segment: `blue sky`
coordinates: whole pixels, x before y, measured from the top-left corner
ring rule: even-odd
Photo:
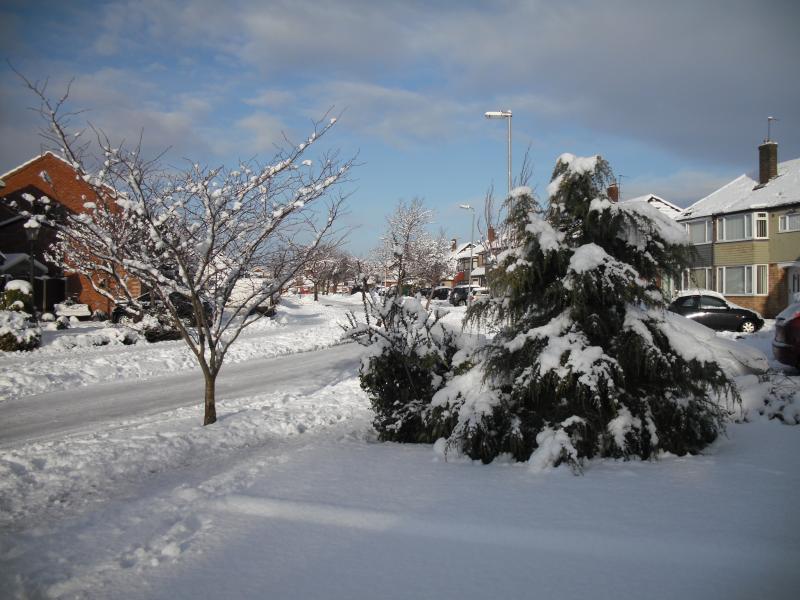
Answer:
[[[782,161],[800,156],[799,7],[794,1],[592,2],[417,2],[291,0],[271,2],[133,1],[48,3],[5,1],[0,12],[2,55],[31,79],[48,78],[54,95],[73,77],[72,106],[113,138],[135,139],[143,129],[146,149],[154,153],[168,147],[167,161],[180,166],[183,157],[216,166],[255,156],[268,160],[283,134],[297,141],[310,131],[310,123],[331,108],[342,117],[324,142],[347,156],[357,153],[360,166],[354,171],[346,225],[353,226],[351,250],[363,254],[376,244],[386,216],[400,199],[422,198],[436,213],[436,225],[462,240],[469,238],[469,215],[456,206],[467,201],[480,205],[490,184],[502,195],[506,186],[505,125],[482,118],[485,110],[513,110],[514,175],[526,148],[530,147],[534,186],[542,197],[556,157],[563,152],[604,155],[620,177],[623,198],[653,192],[683,207],[756,165],[756,148],[765,135],[768,114],[781,119],[772,127]],[[35,114],[27,109],[34,101],[8,67],[0,71],[0,171],[8,170],[40,151]]]

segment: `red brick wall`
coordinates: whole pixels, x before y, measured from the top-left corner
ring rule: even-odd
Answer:
[[[22,192],[32,193],[37,198],[44,195],[74,213],[84,212],[84,203],[90,201],[97,202],[97,197],[92,188],[81,179],[70,165],[50,153],[46,153],[6,175],[3,180],[6,185],[2,190],[2,202],[6,203]],[[103,296],[94,291],[85,277],[74,273],[67,273],[66,293],[68,298],[75,298],[77,302],[87,304],[94,310],[110,311],[109,301]],[[39,260],[48,243],[52,243],[53,237],[51,232],[37,245],[38,250],[35,254]],[[6,238],[4,233],[3,245],[14,243],[18,244],[21,240],[11,239],[24,235],[24,231],[15,230],[7,232],[13,237]],[[49,182],[42,177],[43,172],[47,173]],[[27,244],[26,249],[17,251],[27,253]],[[140,290],[138,283],[133,287]]]

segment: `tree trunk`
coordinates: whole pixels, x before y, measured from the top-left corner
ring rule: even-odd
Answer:
[[[204,414],[204,426],[212,424],[216,422],[215,393],[215,385],[216,375],[212,375],[206,372],[205,377],[205,391]]]

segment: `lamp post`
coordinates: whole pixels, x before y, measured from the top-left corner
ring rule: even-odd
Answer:
[[[485,117],[488,119],[507,119],[507,159],[508,195],[511,196],[512,182],[512,139],[511,128],[512,112],[509,110],[502,110],[498,111],[491,111],[485,112]]]
[[[459,208],[472,211],[472,225],[470,243],[470,259],[469,263],[467,283],[468,287],[467,292],[469,298],[469,287],[471,284],[471,276],[473,260],[474,234],[475,212],[474,208],[468,204],[460,204]]]
[[[27,238],[29,242],[29,261],[30,265],[29,280],[31,287],[32,301],[35,309],[34,267],[34,247],[35,243],[38,238],[40,230],[40,223],[31,217],[23,226]]]

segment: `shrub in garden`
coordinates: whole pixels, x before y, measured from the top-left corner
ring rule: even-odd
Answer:
[[[0,310],[0,350],[7,352],[32,350],[38,347],[41,341],[41,329],[32,323],[29,319],[27,314],[19,311]]]
[[[448,432],[441,429],[447,425],[441,416],[431,420],[429,413],[431,399],[452,375],[453,361],[458,349],[455,336],[441,325],[438,314],[429,312],[414,298],[392,295],[380,298],[376,295],[366,295],[364,304],[366,323],[358,323],[352,314],[346,334],[368,348],[359,370],[361,386],[368,394],[375,414],[374,426],[383,441],[431,443]]]
[[[503,453],[541,468],[567,463],[578,471],[583,459],[597,456],[651,458],[664,451],[681,455],[700,451],[723,431],[726,414],[718,399],[737,399],[737,392],[719,366],[704,357],[669,327],[665,301],[655,281],[680,273],[688,253],[685,236],[678,226],[645,203],[613,203],[605,192],[613,177],[609,165],[599,156],[586,158],[564,155],[558,159],[548,191],[550,195],[547,211],[538,209],[529,188],[518,188],[510,200],[511,248],[502,254],[490,280],[492,299],[469,308],[467,319],[493,322],[501,328],[467,373],[457,375],[435,394],[430,407],[455,421],[447,446],[486,463]]]
[[[5,288],[0,295],[0,310],[25,312],[31,315],[34,313],[32,287],[29,282],[21,280],[12,280],[7,283]]]

